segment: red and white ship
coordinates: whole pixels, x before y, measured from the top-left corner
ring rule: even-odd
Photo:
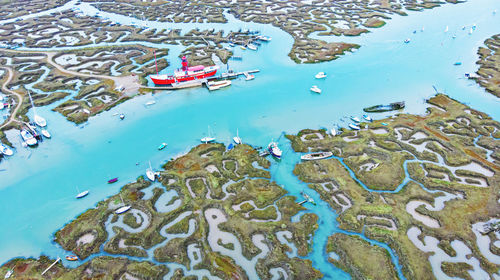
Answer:
[[[182,58],[182,68],[175,70],[173,75],[163,74],[165,75],[160,75],[150,76],[151,79],[155,85],[168,85],[190,81],[202,79],[209,77],[214,76],[219,68],[219,66],[214,65],[210,66],[196,65],[198,66],[188,67],[188,63],[187,59],[184,55]]]

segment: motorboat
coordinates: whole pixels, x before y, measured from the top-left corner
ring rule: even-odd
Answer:
[[[222,80],[220,81],[209,81],[207,84],[207,86],[210,91],[217,90],[221,88],[226,87],[231,85],[231,81],[229,80]]]
[[[167,148],[167,143],[162,143],[158,148],[158,150],[161,150],[165,148],[166,146]]]
[[[26,129],[22,129],[20,133],[23,140],[27,145],[32,146],[36,145],[38,142],[34,136]]]
[[[201,141],[201,142],[205,143],[209,143],[215,141],[215,137],[211,137],[210,131],[210,127],[208,125],[208,136],[206,137],[204,137],[200,139]]]
[[[276,158],[280,159],[282,155],[282,151],[279,148],[277,143],[273,141],[268,145],[268,150],[270,154]]]
[[[74,255],[69,255],[65,257],[67,259],[65,260],[72,261],[77,261],[78,259],[78,257]]]
[[[372,122],[373,120],[370,116],[366,115],[363,115],[363,119],[369,122]]]
[[[240,143],[241,145],[242,141],[240,137],[239,138],[238,128],[237,130],[237,135],[234,137],[233,138],[234,143],[239,145]]]
[[[357,117],[351,116],[351,120],[357,123],[360,123],[362,121]]]
[[[410,39],[408,38],[404,40],[404,43],[409,43],[410,41]]]
[[[110,184],[114,183],[118,181],[118,177],[114,178],[113,178],[109,180],[108,179],[108,184]]]
[[[348,125],[350,129],[355,130],[360,130],[360,129],[359,125],[351,123]]]
[[[253,44],[248,44],[247,47],[248,49],[256,51],[257,50],[257,46]]]
[[[13,155],[13,151],[7,146],[0,143],[0,154],[6,155],[7,156],[11,156]]]
[[[332,156],[334,154],[331,152],[319,152],[315,153],[311,153],[303,155],[301,157],[302,160],[315,160],[324,159]]]
[[[156,101],[152,100],[153,101],[150,101],[144,104],[147,106],[150,106],[156,104]]]
[[[51,134],[45,129],[42,129],[41,132],[42,135],[47,138],[51,138]]]
[[[125,115],[124,114],[120,114],[119,117],[122,121],[125,117]]]
[[[323,72],[319,72],[319,73],[315,75],[316,80],[317,79],[321,79],[326,78],[326,74]]]
[[[319,94],[322,92],[321,89],[320,89],[315,85],[314,85],[309,89],[312,91]]]
[[[246,80],[247,81],[252,80],[256,77],[255,76],[251,74],[250,74],[246,75],[245,81]]]
[[[246,47],[245,46],[241,46],[240,47],[242,50],[246,50]]]

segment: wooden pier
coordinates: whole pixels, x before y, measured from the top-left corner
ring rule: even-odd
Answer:
[[[61,260],[59,257],[58,257],[54,263],[53,263],[45,270],[41,273],[42,276],[47,272],[57,263]]]

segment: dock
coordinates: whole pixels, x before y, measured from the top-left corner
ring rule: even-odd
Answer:
[[[163,86],[156,86],[150,87],[144,86],[140,88],[146,89],[153,90],[175,90],[188,88],[195,87],[199,87],[205,85],[210,81],[214,80],[231,79],[235,79],[240,76],[244,76],[248,78],[249,74],[260,72],[259,68],[258,69],[250,70],[245,71],[237,72],[230,70],[228,72],[222,73],[218,76],[210,78],[201,79],[169,85]]]
[[[58,257],[54,263],[53,263],[45,270],[41,273],[42,276],[47,272],[57,263],[61,260],[59,257]]]

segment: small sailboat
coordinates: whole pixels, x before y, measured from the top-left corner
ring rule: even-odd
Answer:
[[[444,32],[445,32],[445,33],[449,31],[449,27],[447,25]]]
[[[410,39],[408,38],[404,40],[404,43],[409,43],[410,41]]]
[[[114,212],[117,214],[121,214],[126,212],[132,207],[129,205],[125,205],[119,208]],[[121,198],[121,194],[120,193],[120,197],[123,204],[125,204],[122,197]]]
[[[362,121],[357,117],[351,116],[351,118],[350,116],[351,120],[357,123],[360,123]]]
[[[38,142],[34,136],[28,130],[24,128],[25,129],[22,129],[20,133],[23,140],[27,145],[32,146],[36,145]]]
[[[41,134],[45,137],[49,139],[51,138],[51,134],[45,129],[42,129],[41,132]]]
[[[319,94],[322,92],[321,89],[320,89],[315,85],[313,85],[310,89],[311,91]]]
[[[233,138],[234,143],[238,145],[242,143],[242,141],[240,137],[239,138],[238,128],[237,131],[237,135],[234,137]]]
[[[1,142],[0,144],[0,154],[6,155],[7,156],[11,156],[13,155],[13,151],[7,146],[2,144]]]
[[[373,120],[370,116],[366,115],[363,115],[363,119],[364,119],[369,122],[372,122]]]
[[[36,109],[34,105],[33,100],[32,100],[30,92],[28,90],[28,93],[32,106],[34,113],[34,120],[35,124],[39,126],[40,127],[45,127],[47,124],[46,120],[42,117],[40,116],[36,113]]]
[[[205,143],[209,143],[215,141],[215,138],[213,137],[211,137],[210,130],[210,126],[208,126],[208,136],[206,137],[204,137],[200,139],[201,141],[201,142]]]
[[[355,130],[360,130],[360,129],[359,125],[351,123],[348,125],[350,129]]]
[[[124,114],[120,114],[119,117],[122,121],[125,117],[125,115]]]
[[[271,155],[278,159],[280,159],[282,155],[282,151],[279,148],[277,143],[273,141],[271,141],[271,142],[268,146],[268,150]]]
[[[78,187],[76,187],[78,193],[76,197],[78,199],[82,198],[88,195],[90,193],[88,192],[90,191],[86,190],[82,192],[79,191]]]
[[[167,148],[167,143],[162,143],[158,148],[158,150],[161,150],[165,148],[166,146]]]
[[[315,77],[317,79],[322,79],[327,77],[325,73],[324,72],[320,72],[316,74]]]
[[[147,169],[146,174],[147,178],[151,181],[154,182],[156,179],[156,175],[151,166],[151,164],[149,161],[149,169]]]
[[[74,255],[69,255],[65,257],[67,259],[65,260],[72,261],[77,261],[78,259],[78,257]]]

